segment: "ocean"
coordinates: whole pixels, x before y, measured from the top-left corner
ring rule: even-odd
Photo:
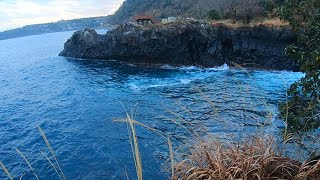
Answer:
[[[135,168],[126,123],[113,121],[123,118],[128,114],[138,121],[163,133],[172,139],[175,149],[189,146],[196,133],[205,138],[212,136],[225,140],[238,140],[258,133],[269,134],[280,137],[284,127],[283,121],[279,118],[278,103],[286,100],[286,89],[295,81],[304,75],[298,72],[239,69],[230,68],[227,64],[214,68],[184,67],[174,67],[167,65],[159,67],[146,67],[123,63],[113,60],[89,60],[60,57],[58,55],[67,39],[71,36],[73,32],[59,32],[0,41],[0,160],[14,177],[18,178],[25,173],[24,178],[34,178],[28,165],[16,151],[16,147],[23,153],[41,179],[60,179],[40,151],[44,152],[53,161],[50,152],[37,128],[38,125],[43,129],[54,151],[67,179],[126,179],[126,174],[131,178],[135,178]],[[144,179],[167,179],[171,175],[167,168],[170,164],[167,140],[152,131],[136,125],[143,166]],[[6,179],[6,174],[0,170],[0,179]]]

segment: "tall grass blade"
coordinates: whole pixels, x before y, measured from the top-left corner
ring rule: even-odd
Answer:
[[[168,145],[170,154],[171,165],[171,169],[172,177],[170,178],[174,179],[174,159],[172,143],[169,137],[166,137],[164,133],[156,129],[150,127],[144,124],[132,119],[131,117],[130,120],[133,123],[143,127],[159,135],[167,140]],[[128,118],[126,119],[122,119],[112,120],[115,122],[128,122]],[[131,138],[131,135],[130,136]],[[135,162],[136,164],[136,161]]]
[[[27,173],[23,173],[20,177],[19,179],[22,180],[23,178],[26,174]],[[37,180],[39,180],[38,176],[34,173],[33,174]]]
[[[175,170],[174,167],[174,157],[172,144],[173,144],[169,137],[165,137],[167,136],[162,132],[158,130],[148,126],[133,119],[127,114],[127,118],[125,119],[117,119],[112,121],[117,122],[127,122],[127,124],[133,123],[132,124],[136,124],[149,130],[159,135],[165,139],[166,139],[168,144],[170,155],[171,167],[171,171],[172,175],[171,179],[174,179]],[[132,134],[130,133],[129,135],[130,139],[130,143],[131,145],[134,150],[132,151],[135,152],[137,151],[133,148],[135,148],[132,144]],[[132,129],[128,129],[129,132],[132,132]],[[135,163],[135,164],[137,163],[135,159],[137,158],[135,157],[134,156]],[[127,128],[133,127],[131,125]],[[134,155],[135,156],[136,156],[135,153],[133,153]]]
[[[39,180],[38,176],[34,173],[33,174],[37,180]]]
[[[30,163],[20,150],[17,148],[16,147],[16,152],[22,157],[29,167],[33,173],[36,178],[39,179],[34,170]]]
[[[130,114],[127,114],[127,118],[128,130],[129,134],[130,142],[132,148],[134,159],[136,170],[138,180],[142,180],[143,179],[142,172],[142,165],[140,153],[139,148],[138,141],[135,128],[134,121],[129,115]]]
[[[20,177],[20,180],[24,179],[23,178],[26,174],[27,173],[23,173]]]
[[[171,167],[171,179],[174,180],[174,158],[172,144],[170,139],[168,136],[168,140],[167,138],[168,142],[168,144],[170,153]]]
[[[123,168],[123,172],[126,180],[129,180],[128,171],[127,173],[126,166],[124,170]],[[124,179],[124,178],[123,177],[123,179]]]
[[[54,158],[59,170],[61,174],[63,179],[65,180],[66,178],[61,168],[57,158],[55,155],[55,154],[47,138],[46,137],[45,133],[44,132],[38,124],[38,127],[39,131],[45,142],[51,153]]]
[[[46,154],[41,151],[40,152],[47,160],[53,168],[61,180],[62,180],[62,178],[58,171],[52,162],[48,157]]]
[[[166,134],[158,130],[144,124],[132,119],[132,121],[133,123],[145,128],[157,134],[166,139],[167,139]],[[113,122],[123,122],[127,123],[127,119],[114,119]]]
[[[0,165],[9,178],[11,180],[13,180],[13,178],[7,169],[1,161],[0,160]]]

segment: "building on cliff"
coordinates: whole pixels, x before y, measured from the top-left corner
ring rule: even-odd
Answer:
[[[175,22],[179,19],[175,17],[167,17],[169,18],[162,19],[161,23],[162,21],[162,24],[165,24]]]
[[[137,24],[141,25],[146,26],[153,24],[156,24],[157,23],[155,19],[151,16],[145,15],[138,15],[134,17],[134,21],[135,20]]]

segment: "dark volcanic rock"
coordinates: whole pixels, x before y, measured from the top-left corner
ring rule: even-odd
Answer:
[[[69,40],[65,44],[64,49],[60,54],[61,56],[91,59],[101,59],[108,60],[113,59],[126,62],[149,64],[153,65],[158,64],[183,65],[196,65],[206,67],[212,67],[221,65],[225,62],[232,66],[238,64],[245,67],[252,67],[281,70],[298,70],[298,66],[286,56],[284,50],[287,45],[296,42],[296,35],[285,28],[278,29],[264,26],[235,28],[226,27],[221,25],[217,25],[213,26],[207,23],[199,21],[181,21],[165,25],[148,27],[142,27],[131,24],[124,24],[104,35],[98,35],[94,29],[87,29],[75,32]]]

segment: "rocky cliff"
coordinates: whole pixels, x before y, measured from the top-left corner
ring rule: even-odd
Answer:
[[[64,49],[60,54],[61,56],[91,59],[101,59],[108,60],[113,59],[125,62],[148,64],[152,65],[159,64],[182,65],[194,65],[206,67],[212,67],[221,65],[226,62],[230,65],[238,64],[245,67],[253,67],[280,70],[298,70],[297,64],[286,56],[284,50],[286,46],[296,41],[296,35],[285,28],[273,28],[264,26],[236,28],[228,27],[221,25],[213,25],[200,21],[195,21],[187,20],[159,26],[143,27],[131,24],[124,24],[115,29],[108,32],[104,35],[97,34],[95,30],[91,29],[87,29],[75,32],[69,40],[65,44]]]

